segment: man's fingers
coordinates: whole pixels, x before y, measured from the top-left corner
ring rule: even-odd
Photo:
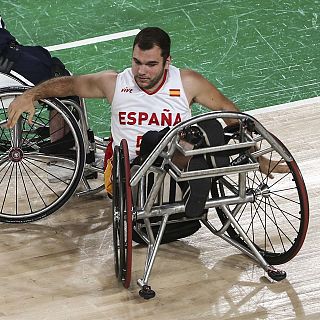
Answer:
[[[17,122],[22,113],[23,112],[11,110],[10,113],[8,111],[8,118],[7,122],[6,127],[10,129],[14,127],[14,126]],[[36,110],[30,110],[32,111],[28,112],[28,122],[31,126],[32,125],[32,121],[35,111]]]
[[[7,125],[8,128],[11,128],[16,124],[14,123],[18,120],[14,120],[19,117],[16,117],[16,112],[13,105],[11,104],[13,103],[11,103],[8,108],[7,113],[8,116]]]
[[[290,168],[285,164],[281,165],[279,165],[275,168],[274,172],[279,173],[286,173],[290,172]]]
[[[18,120],[20,116],[20,114],[16,112],[12,114],[11,113],[11,117],[8,122],[8,126],[10,129],[14,127],[14,126]]]
[[[34,103],[27,100],[24,98],[23,100],[23,95],[18,97],[13,101],[12,101],[8,108],[7,113],[8,117],[7,126],[9,128],[15,127],[14,126],[23,112],[27,112],[28,114],[28,122],[31,126],[32,120],[35,113],[35,108],[33,104]]]
[[[32,112],[31,110],[28,117],[28,121],[29,125],[32,125],[32,121],[35,111],[34,109]]]
[[[268,160],[264,158],[261,157],[259,163],[260,161],[260,171],[269,177],[269,178],[273,179],[275,173],[281,173],[281,174],[290,172],[290,169],[284,160],[278,161],[272,160]]]
[[[13,127],[12,126],[13,118],[14,115],[12,111],[8,109],[8,118],[6,126],[9,128]]]
[[[282,174],[284,173],[288,173],[290,172],[290,168],[285,164],[283,165],[278,165],[272,168],[272,169],[269,173],[267,169],[262,169],[260,170],[273,180],[274,176],[272,173],[278,173]]]

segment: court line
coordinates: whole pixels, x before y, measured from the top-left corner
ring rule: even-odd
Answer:
[[[300,100],[282,104],[266,107],[264,107],[257,109],[245,111],[242,111],[251,115],[255,115],[262,114],[275,111],[281,111],[287,109],[293,108],[302,107],[315,104],[319,104],[320,106],[320,96],[316,97]]]
[[[111,34],[107,35],[99,36],[82,40],[56,45],[45,47],[48,51],[55,51],[67,49],[92,44],[108,41],[127,37],[131,36],[135,36],[140,30],[141,29],[132,29],[134,30],[130,30]]]

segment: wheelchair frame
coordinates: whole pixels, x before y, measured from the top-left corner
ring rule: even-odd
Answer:
[[[307,231],[309,216],[308,196],[302,176],[293,157],[280,140],[266,130],[255,118],[243,113],[221,112],[212,112],[192,118],[171,129],[141,166],[135,166],[130,170],[134,173],[131,178],[126,140],[122,140],[120,146],[115,147],[113,179],[114,184],[113,211],[113,226],[116,275],[126,288],[130,287],[132,262],[132,229],[143,239],[147,246],[144,274],[137,282],[140,288],[139,295],[146,299],[154,297],[155,293],[149,284],[149,277],[167,225],[171,223],[178,223],[197,219],[215,235],[223,239],[257,262],[273,280],[280,281],[286,277],[286,273],[272,265],[285,263],[293,258],[299,251],[303,243]],[[168,174],[177,182],[211,177],[214,185],[204,208],[215,209],[219,224],[213,223],[212,210],[195,219],[184,216],[177,218],[172,218],[184,212],[184,203],[180,201],[175,203],[167,203],[163,202],[164,178]],[[180,132],[186,127],[210,119],[236,119],[240,125],[235,132],[229,133],[229,143],[224,145],[190,150],[185,150],[180,143]],[[173,162],[173,155],[178,151],[187,157],[197,155],[209,156],[223,154],[228,156],[232,165],[188,172],[182,170]],[[268,171],[264,174],[259,172],[261,156],[267,157],[269,164]],[[282,166],[284,162],[288,166],[285,174],[275,173],[275,167]],[[149,173],[154,175],[154,182],[150,190],[146,187]],[[155,234],[151,228],[158,224],[158,228]],[[160,157],[162,160],[160,165],[155,163]]]

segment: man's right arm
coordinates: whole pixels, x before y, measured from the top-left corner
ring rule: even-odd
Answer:
[[[52,97],[78,96],[84,98],[106,98],[111,104],[115,88],[117,73],[109,71],[101,72],[100,73],[76,76],[72,76],[53,78],[27,90],[20,96],[19,96],[13,100],[8,109],[8,118],[7,127],[12,128],[15,124],[23,112],[29,113],[28,121],[31,124],[34,113],[35,113],[34,102],[40,99]]]

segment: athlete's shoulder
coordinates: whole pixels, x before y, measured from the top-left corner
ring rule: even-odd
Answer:
[[[180,69],[180,72],[182,80],[189,81],[198,81],[205,78],[199,73],[191,69]]]
[[[113,81],[111,80],[115,81],[118,75],[118,72],[117,72],[113,70],[107,70],[97,73],[97,74],[102,80]]]
[[[90,75],[92,76],[92,80],[108,100],[109,102],[112,101],[114,93],[117,76],[117,72],[113,70],[106,70]]]
[[[90,74],[81,75],[77,77],[80,81],[84,81],[91,84],[101,88],[107,86],[111,85],[112,87],[113,83],[115,83],[117,76],[117,72],[112,70],[104,70],[106,71],[102,71]]]
[[[127,75],[132,76],[133,72],[132,74],[132,70],[131,67],[127,67],[129,68],[126,68],[122,71],[117,74],[118,77]]]
[[[183,86],[185,89],[185,91],[192,94],[198,91],[198,89],[202,86],[206,84],[207,80],[199,73],[193,70],[189,69],[181,69],[180,71],[181,79]]]

